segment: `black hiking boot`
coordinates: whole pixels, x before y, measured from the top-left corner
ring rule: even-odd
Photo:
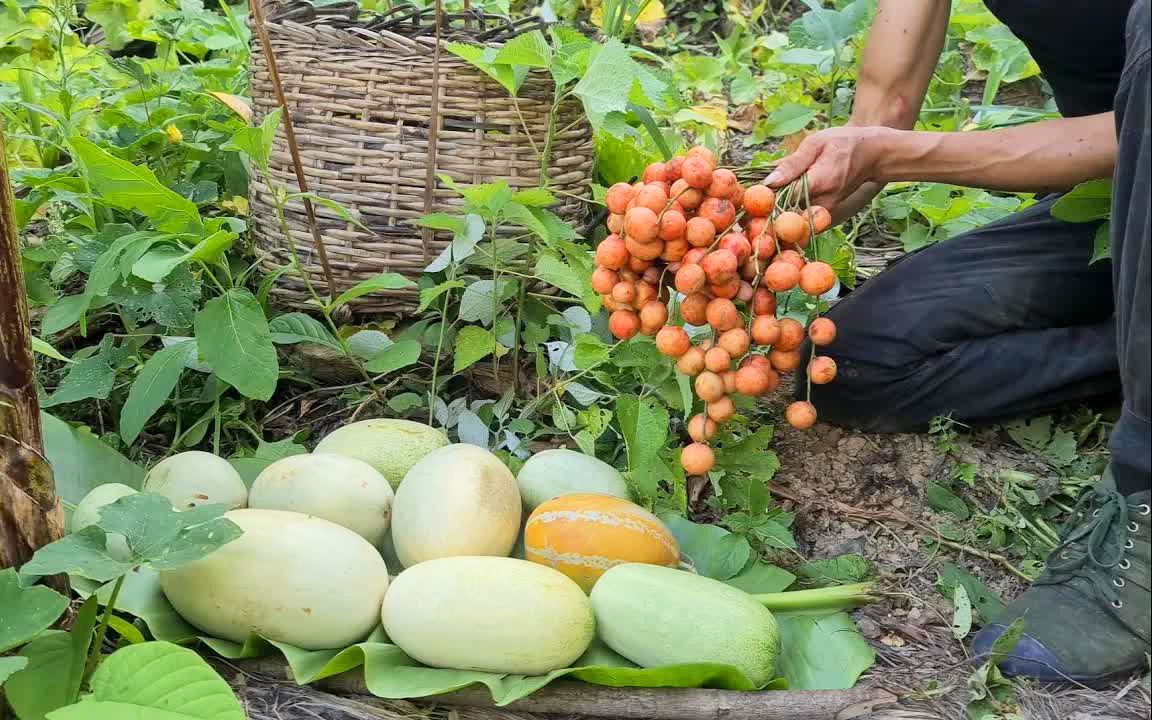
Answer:
[[[1047,559],[1045,573],[993,623],[984,627],[973,640],[973,655],[987,658],[994,643],[1017,618],[1025,618],[1024,635],[1000,667],[1006,675],[1029,677],[1044,682],[1075,682],[1097,687],[1146,667],[1149,652],[1152,596],[1150,592],[1150,491],[1124,496],[1119,493],[1108,470],[1098,486],[1083,495],[1061,533],[1061,542]]]

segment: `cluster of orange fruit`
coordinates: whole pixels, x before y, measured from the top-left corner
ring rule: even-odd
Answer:
[[[638,334],[654,336],[658,351],[676,360],[677,370],[694,378],[694,392],[705,404],[705,411],[691,418],[687,430],[693,442],[682,449],[680,462],[689,474],[706,474],[716,461],[709,444],[719,425],[728,421],[736,414],[731,395],[762,396],[777,389],[781,374],[797,370],[802,363],[800,347],[807,334],[814,347],[827,345],[835,339],[836,325],[828,318],[814,318],[807,327],[791,317],[777,318],[777,295],[799,287],[806,295],[821,296],[836,286],[836,273],[827,262],[806,260],[804,252],[815,236],[831,227],[830,212],[814,205],[802,211],[778,208],[776,193],[764,185],[742,186],[733,171],[716,167],[716,158],[708,148],[694,147],[683,156],[647,166],[639,183],[616,183],[606,193],[609,235],[597,246],[592,285],[610,312],[609,329],[616,338],[626,341]],[[835,379],[836,365],[832,358],[813,354],[807,367],[809,382],[822,385]],[[796,401],[785,409],[787,422],[804,430],[816,423],[816,410],[809,401]],[[676,292],[680,317],[687,325],[711,328],[711,336],[695,342],[684,327],[669,323],[668,297]]]

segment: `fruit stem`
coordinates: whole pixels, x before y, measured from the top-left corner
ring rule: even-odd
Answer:
[[[877,602],[882,598],[872,593],[875,589],[872,583],[853,584],[812,590],[759,594],[752,595],[755,600],[771,611],[776,612],[806,611],[844,611]]]

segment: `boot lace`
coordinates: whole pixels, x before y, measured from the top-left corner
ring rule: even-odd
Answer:
[[[1136,524],[1130,521],[1130,512],[1139,512],[1146,506],[1129,503],[1126,497],[1113,489],[1099,487],[1088,491],[1080,498],[1069,520],[1061,530],[1060,542],[1049,557],[1047,565],[1048,572],[1034,584],[1063,584],[1077,577],[1086,581],[1117,611],[1125,606],[1118,591],[1127,585],[1122,573],[1132,566],[1125,556],[1135,546],[1130,536],[1139,530]]]

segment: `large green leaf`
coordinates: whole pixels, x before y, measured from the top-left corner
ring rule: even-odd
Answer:
[[[67,374],[52,394],[48,396],[42,404],[44,408],[90,399],[107,399],[115,384],[116,372],[102,355],[94,355],[71,364]]]
[[[195,357],[196,342],[188,340],[163,348],[150,357],[133,383],[120,415],[120,434],[127,445],[133,443],[149,419],[163,406],[179,381],[188,360]]]
[[[654,469],[657,455],[664,446],[667,439],[670,419],[668,409],[653,396],[620,395],[616,401],[616,414],[628,453],[629,477],[642,499],[654,497],[657,489],[657,481]]]
[[[122,648],[104,660],[92,678],[91,685],[92,694],[83,703],[52,712],[47,720],[245,720],[246,715],[227,683],[194,651],[166,642],[148,642]]]
[[[26,667],[28,663],[27,659],[21,656],[8,656],[4,657],[0,657],[0,687],[15,673],[18,672]]]
[[[694,523],[673,513],[663,513],[660,518],[677,539],[682,555],[687,557],[700,575],[720,580],[728,580],[737,576],[747,565],[752,553],[750,545],[746,537],[736,534],[716,525]]]
[[[494,353],[498,356],[506,354],[508,350],[505,346],[498,342],[492,330],[473,325],[466,325],[457,333],[454,354],[453,373],[458,373],[474,364],[480,360]]]
[[[0,653],[6,652],[29,641],[52,625],[68,606],[68,599],[51,589],[43,586],[22,587],[16,569],[9,568],[0,571],[0,626]]]
[[[222,379],[250,398],[261,400],[270,399],[277,385],[279,367],[277,355],[263,310],[256,298],[245,289],[231,289],[221,296],[209,300],[196,315],[195,331],[200,357]]]
[[[848,689],[854,687],[861,674],[875,663],[875,653],[868,643],[859,633],[851,617],[844,613],[813,615],[781,613],[776,616],[781,635],[782,651],[777,670],[787,681],[791,690],[829,690]]]
[[[370,372],[380,374],[390,373],[416,363],[420,356],[421,346],[418,340],[407,339],[398,341],[378,352],[366,364],[366,369]]]
[[[53,468],[57,494],[68,504],[75,505],[94,487],[111,482],[118,482],[138,489],[142,486],[145,471],[96,437],[85,428],[74,428],[67,423],[43,412],[41,418],[46,457]]]
[[[49,631],[26,645],[20,653],[29,660],[27,667],[10,678],[4,687],[5,696],[19,720],[45,720],[47,714],[73,702],[75,697],[71,690],[76,672],[82,672],[86,658],[82,653],[78,653],[69,632]]]
[[[135,165],[110,154],[83,137],[73,137],[69,142],[77,159],[84,167],[86,177],[92,186],[108,204],[121,209],[136,211],[149,218],[158,229],[167,232],[195,232],[202,227],[199,213],[195,204],[163,185],[149,168]]]
[[[413,288],[416,284],[407,278],[397,273],[382,273],[359,283],[339,295],[329,306],[330,311],[346,304],[357,298],[377,292]]]
[[[121,498],[103,508],[97,525],[87,527],[39,549],[23,569],[26,574],[45,575],[64,573],[103,582],[124,574],[134,566],[147,563],[158,569],[171,569],[203,557],[240,536],[240,528],[221,516],[228,509],[226,505],[207,505],[183,512],[176,511],[165,497],[149,493],[140,493]],[[131,552],[131,558],[123,561],[108,552],[106,534],[123,535]]]
[[[269,327],[272,341],[277,344],[313,343],[322,345],[339,352],[343,352],[340,345],[323,323],[309,315],[299,312],[291,312],[276,317],[269,321]]]
[[[1059,198],[1052,206],[1050,212],[1053,217],[1068,222],[1077,223],[1094,221],[1109,218],[1111,211],[1112,187],[1112,179],[1097,179],[1081,183]]]
[[[260,125],[245,127],[235,132],[231,139],[220,148],[224,150],[234,150],[243,154],[260,169],[267,172],[269,165],[269,160],[276,133],[280,123],[282,111],[278,108],[266,115]]]

